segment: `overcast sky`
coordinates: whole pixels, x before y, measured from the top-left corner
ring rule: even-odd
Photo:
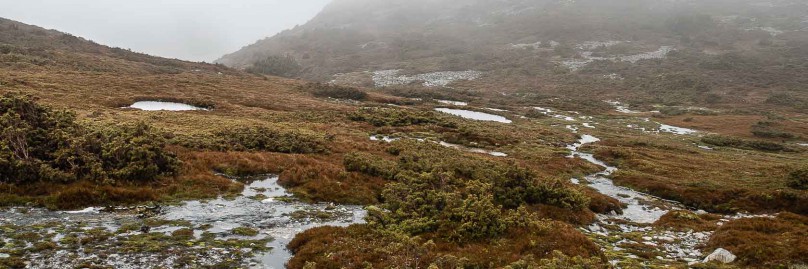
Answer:
[[[226,54],[237,50],[258,40],[299,24],[303,24],[316,15],[331,0],[0,0],[0,17],[57,30],[86,38],[101,44],[129,49],[154,55],[187,60],[211,62]]]

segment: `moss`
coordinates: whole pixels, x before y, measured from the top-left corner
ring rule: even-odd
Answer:
[[[253,228],[247,227],[238,227],[232,230],[232,232],[233,234],[243,236],[251,236],[249,237],[255,236],[259,234],[259,231]]]
[[[172,232],[172,237],[178,238],[179,239],[183,239],[187,240],[193,238],[194,234],[194,229],[184,228]]]
[[[697,231],[710,231],[714,230],[718,227],[717,222],[721,219],[721,215],[709,214],[698,215],[690,211],[676,210],[667,213],[654,223],[655,227],[671,228],[682,231],[690,230]]]

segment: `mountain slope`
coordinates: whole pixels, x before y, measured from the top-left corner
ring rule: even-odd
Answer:
[[[606,1],[502,0],[452,1],[444,0],[404,1],[353,1],[336,0],[308,23],[246,47],[217,61],[234,68],[262,70],[257,62],[296,61],[282,75],[371,87],[378,84],[369,72],[401,68],[400,76],[445,71],[477,70],[485,73],[476,84],[456,81],[455,87],[489,97],[500,93],[549,95],[556,97],[603,99],[622,98],[634,104],[698,105],[702,106],[765,105],[767,99],[787,95],[800,101],[791,109],[803,109],[808,96],[794,87],[807,83],[801,73],[808,72],[808,7],[805,2],[784,0],[762,5],[756,1],[732,1],[726,0],[692,1],[623,0]],[[474,93],[464,98],[474,98]]]

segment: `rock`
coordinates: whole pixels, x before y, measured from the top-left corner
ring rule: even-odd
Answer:
[[[730,263],[734,261],[737,257],[729,251],[722,248],[718,248],[711,254],[706,257],[703,261],[703,263],[707,263],[713,261],[717,261],[723,263]]]

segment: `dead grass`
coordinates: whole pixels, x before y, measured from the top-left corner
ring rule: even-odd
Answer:
[[[787,268],[791,266],[808,264],[808,240],[808,217],[790,213],[780,213],[776,218],[752,218],[735,220],[727,223],[718,229],[707,244],[705,249],[707,253],[719,247],[724,248],[738,256],[739,263],[750,268]]]
[[[431,239],[429,235],[422,237],[409,237],[400,235],[381,233],[365,225],[354,225],[346,228],[330,227],[315,228],[297,235],[289,246],[295,255],[288,264],[288,268],[303,268],[308,263],[316,263],[317,268],[364,268],[368,263],[379,268],[403,267],[408,268],[425,268],[432,264],[442,268],[499,268],[517,261],[526,256],[530,255],[536,258],[550,258],[554,249],[570,256],[593,257],[602,257],[598,247],[572,226],[558,222],[549,222],[547,232],[516,229],[510,231],[503,237],[482,242],[463,244],[445,242],[435,239]]]
[[[618,166],[620,170],[613,176],[616,183],[627,186],[665,198],[675,200],[697,208],[721,212],[749,211],[754,212],[767,212],[785,210],[805,214],[807,210],[808,193],[792,189],[787,186],[787,176],[791,167],[796,167],[804,162],[804,153],[768,153],[744,150],[724,149],[717,151],[705,151],[697,148],[686,141],[680,142],[676,141],[636,139],[624,137],[620,139],[608,139],[597,145],[596,157]]]

